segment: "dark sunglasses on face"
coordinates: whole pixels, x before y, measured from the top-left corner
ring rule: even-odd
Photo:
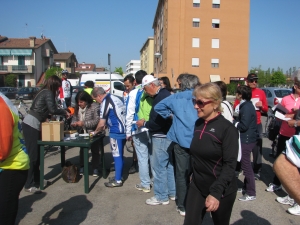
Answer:
[[[249,82],[251,83],[255,82],[256,84],[258,81],[258,79],[250,79]]]
[[[209,100],[209,101],[204,102],[200,100],[192,99],[193,105],[198,104],[196,105],[200,108],[202,108],[206,105],[213,102],[214,101]]]

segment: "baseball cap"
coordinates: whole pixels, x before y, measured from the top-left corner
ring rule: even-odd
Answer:
[[[152,83],[152,82],[157,80],[157,78],[156,78],[152,75],[146,75],[142,80],[142,87],[143,87],[151,83]]]
[[[252,80],[250,79],[254,80],[252,79],[258,79],[258,78],[257,74],[253,73],[252,73],[247,76],[247,80]]]

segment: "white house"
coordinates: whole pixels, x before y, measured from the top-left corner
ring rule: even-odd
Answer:
[[[128,64],[127,62],[125,75],[135,75],[135,74],[139,69],[140,71],[140,60],[130,60],[130,61]]]

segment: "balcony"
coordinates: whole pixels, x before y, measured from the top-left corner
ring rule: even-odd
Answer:
[[[34,66],[32,65],[21,65],[23,66],[19,65],[0,65],[0,70],[1,72],[14,73],[33,73]]]

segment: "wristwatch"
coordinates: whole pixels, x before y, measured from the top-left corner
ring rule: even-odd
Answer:
[[[295,129],[297,126],[297,124],[298,120],[296,120],[294,124]]]

